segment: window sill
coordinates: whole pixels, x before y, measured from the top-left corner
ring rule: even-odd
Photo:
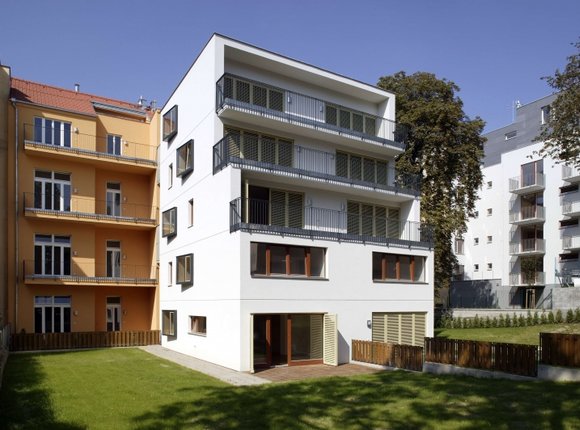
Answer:
[[[373,283],[382,284],[403,284],[424,285],[428,285],[428,283],[423,281],[400,280],[389,280],[373,279]]]
[[[303,275],[270,275],[252,274],[250,278],[259,279],[279,279],[292,280],[315,281],[327,281],[330,279],[323,277],[314,277],[316,276],[307,277]]]
[[[208,334],[204,333],[188,332],[189,336],[190,335],[201,337],[205,337],[204,338],[208,336],[206,335]]]

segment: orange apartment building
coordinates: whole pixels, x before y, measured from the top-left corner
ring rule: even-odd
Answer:
[[[157,253],[158,200],[157,153],[159,130],[159,111],[139,105],[80,92],[77,85],[73,91],[11,77],[7,81],[11,87],[6,101],[7,119],[7,268],[6,321],[12,325],[13,332],[37,333],[148,330],[158,330],[158,276]]]

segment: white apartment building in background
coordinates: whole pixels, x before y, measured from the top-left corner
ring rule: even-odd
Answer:
[[[162,315],[162,346],[240,371],[251,371],[264,366],[349,362],[352,339],[391,341],[423,345],[423,337],[433,335],[433,251],[427,229],[421,225],[417,182],[394,172],[394,157],[404,151],[404,136],[395,125],[395,94],[217,34],[208,41],[163,108],[163,133],[160,149],[160,174],[162,225],[160,252],[160,304]]]
[[[569,308],[580,306],[580,288],[573,288],[578,282],[579,273],[580,229],[578,222],[580,211],[579,171],[557,163],[549,158],[542,159],[538,154],[544,143],[533,141],[550,116],[550,105],[557,95],[551,95],[516,108],[515,122],[486,134],[485,154],[482,165],[484,177],[479,201],[476,206],[477,216],[469,221],[467,234],[455,239],[455,252],[459,264],[452,283],[450,298],[452,307],[501,308]]]

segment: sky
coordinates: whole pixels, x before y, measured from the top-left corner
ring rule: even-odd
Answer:
[[[460,87],[459,97],[463,100],[465,113],[472,118],[478,116],[486,120],[486,132],[512,123],[515,101],[525,104],[552,93],[552,89],[540,78],[566,66],[566,57],[576,52],[571,44],[580,40],[580,0],[350,0],[289,0],[213,0],[0,0],[0,62],[11,67],[12,76],[71,89],[79,82],[81,91],[134,102],[141,96],[162,106],[212,34],[216,32],[374,85],[380,77],[402,71],[408,74],[424,71],[454,82]]]

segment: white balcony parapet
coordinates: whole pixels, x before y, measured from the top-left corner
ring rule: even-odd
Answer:
[[[521,272],[518,272],[510,274],[510,286],[540,286],[545,285],[545,272],[536,272],[531,276]]]
[[[545,253],[545,239],[538,239],[532,238],[530,239],[524,239],[510,243],[510,255],[532,255],[541,254]]]

